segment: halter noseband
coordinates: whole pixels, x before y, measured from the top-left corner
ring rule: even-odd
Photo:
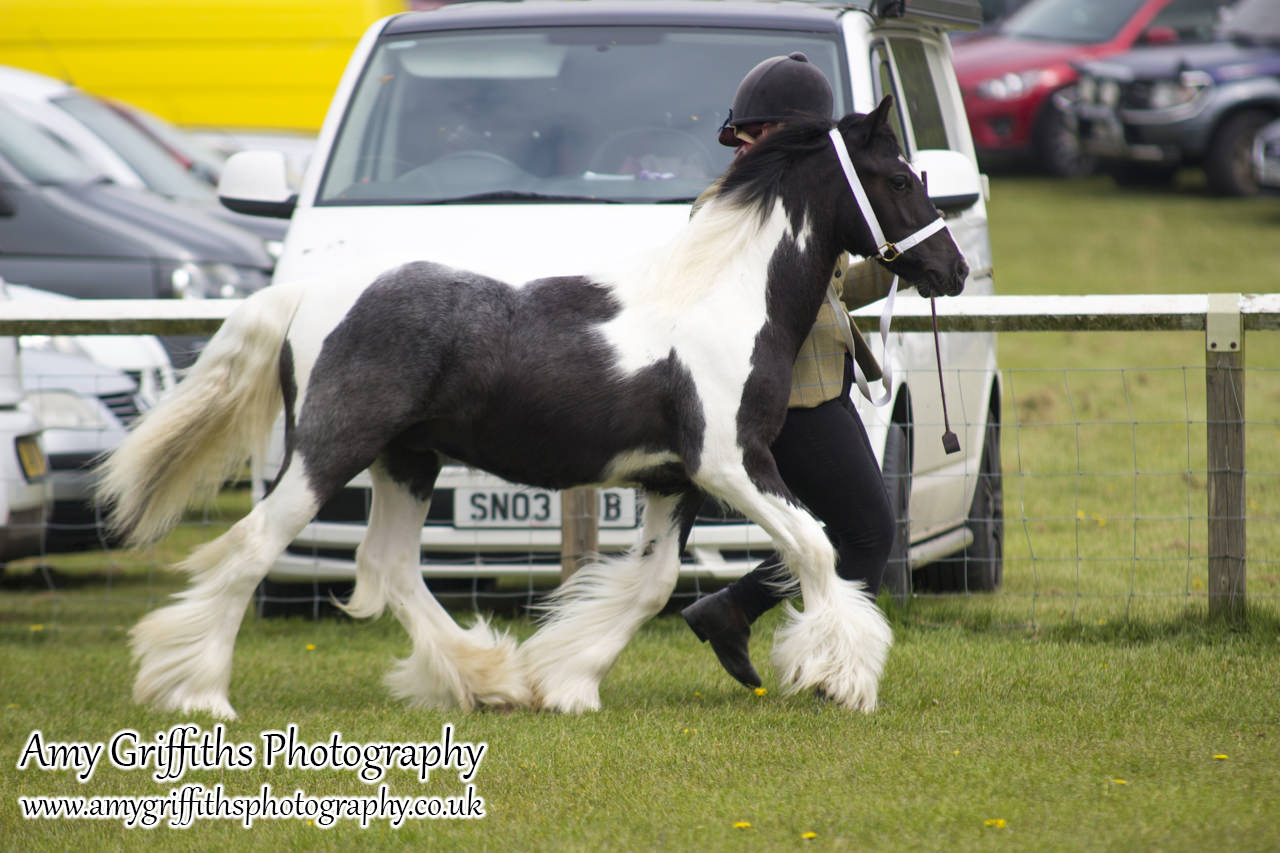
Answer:
[[[834,128],[829,132],[836,154],[856,201],[871,232],[877,248],[877,256],[887,263],[891,263],[904,253],[947,226],[941,216],[908,236],[896,242],[891,242],[886,239],[864,188],[851,161],[846,144],[838,129]]]

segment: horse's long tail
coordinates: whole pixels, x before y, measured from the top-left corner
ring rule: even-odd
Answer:
[[[241,468],[266,437],[283,405],[278,359],[303,288],[301,284],[272,285],[251,296],[226,319],[181,383],[153,409],[145,413],[122,443],[99,465],[96,489],[99,504],[108,508],[109,527],[132,546],[156,541],[177,523],[186,507],[195,497],[211,497],[221,485]]]

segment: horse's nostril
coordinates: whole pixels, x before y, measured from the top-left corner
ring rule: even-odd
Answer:
[[[963,258],[959,258],[956,262],[954,270],[956,277],[963,281],[968,275],[969,271],[969,267],[967,263]]]

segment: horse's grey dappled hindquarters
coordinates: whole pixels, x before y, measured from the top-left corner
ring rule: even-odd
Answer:
[[[278,412],[285,413],[285,457],[279,481],[249,515],[186,561],[194,584],[173,604],[149,614],[134,631],[138,699],[172,710],[232,715],[227,693],[234,636],[254,586],[319,507],[370,465],[375,501],[349,612],[369,617],[389,605],[413,639],[413,652],[388,678],[394,694],[432,707],[527,704],[570,712],[599,707],[599,682],[641,624],[661,609],[678,577],[683,533],[703,490],[765,527],[798,580],[805,606],[777,634],[774,657],[788,690],[816,688],[844,707],[871,710],[891,638],[885,619],[857,586],[836,577],[833,550],[819,526],[788,494],[767,451],[785,416],[791,366],[823,300],[837,255],[846,250],[869,257],[880,253],[831,147],[845,142],[887,238],[919,238],[891,267],[927,295],[959,293],[968,270],[915,176],[899,157],[886,102],[872,116],[847,116],[829,139],[830,122],[795,122],[771,134],[735,162],[712,197],[667,248],[643,261],[628,259],[613,274],[536,280],[519,287],[432,263],[406,264],[368,281],[334,280],[268,287],[234,311],[177,390],[146,415],[105,464],[101,497],[135,544],[158,539],[176,521],[192,493],[217,486],[263,442]],[[442,459],[452,459],[512,481],[555,490],[578,485],[637,485],[648,496],[640,539],[627,556],[580,569],[554,597],[539,630],[519,649],[484,623],[463,631],[430,594],[420,577],[419,544],[426,508]]]

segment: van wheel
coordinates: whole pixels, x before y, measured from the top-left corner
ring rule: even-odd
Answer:
[[[1003,486],[1000,456],[1000,424],[991,416],[986,427],[977,483],[967,522],[974,536],[973,542],[957,555],[940,560],[920,570],[920,585],[939,592],[988,592],[998,590],[1003,582]]]
[[[909,562],[910,535],[909,512],[911,485],[911,473],[908,426],[895,423],[890,425],[886,439],[882,467],[884,486],[895,516],[895,535],[883,581],[883,585],[898,603],[905,603],[911,594],[911,572]]]

